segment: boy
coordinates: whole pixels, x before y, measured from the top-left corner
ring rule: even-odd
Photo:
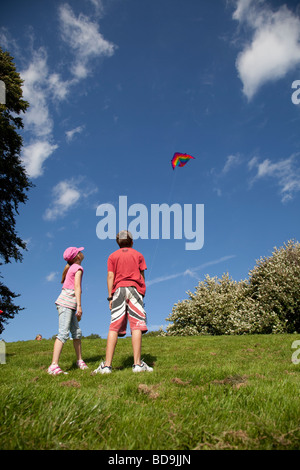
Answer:
[[[133,356],[134,356],[133,372],[137,372],[146,371],[151,372],[154,370],[141,360],[141,354],[142,334],[148,331],[146,324],[146,313],[144,309],[143,298],[145,294],[146,288],[144,276],[144,271],[147,267],[143,255],[132,248],[133,244],[133,238],[130,232],[124,230],[119,232],[116,238],[119,248],[109,256],[107,264],[108,269],[107,282],[109,307],[111,311],[111,322],[107,338],[106,359],[93,373],[111,373],[111,365],[118,338],[126,335],[127,319],[129,321],[132,337]]]

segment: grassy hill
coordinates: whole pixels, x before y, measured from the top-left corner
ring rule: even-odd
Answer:
[[[255,335],[251,336],[143,337],[143,359],[155,368],[153,373],[133,374],[131,370],[132,360],[131,338],[119,339],[113,365],[113,373],[109,375],[90,375],[105,356],[106,339],[83,339],[83,357],[90,370],[82,371],[76,368],[72,342],[68,340],[63,350],[60,365],[68,374],[55,377],[46,374],[51,360],[54,341],[49,340],[6,343],[6,365],[0,365],[0,449],[68,449],[145,450],[260,449],[299,449],[300,438],[299,387],[300,366],[292,362],[293,342],[300,339],[298,335]]]

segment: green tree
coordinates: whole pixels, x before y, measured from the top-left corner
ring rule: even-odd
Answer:
[[[13,260],[18,261],[22,261],[22,250],[26,249],[26,245],[18,235],[16,229],[16,217],[20,203],[25,203],[28,198],[26,193],[33,185],[29,180],[21,161],[20,156],[22,145],[22,138],[17,131],[23,127],[22,117],[20,115],[25,112],[30,104],[22,99],[22,80],[13,62],[13,59],[8,52],[4,51],[0,48],[0,80],[5,83],[6,93],[6,97],[5,104],[0,104],[0,261],[0,265],[9,263]],[[4,329],[4,324],[22,309],[20,306],[14,305],[14,299],[19,296],[11,291],[0,281],[0,308],[3,312],[0,316],[0,334]]]

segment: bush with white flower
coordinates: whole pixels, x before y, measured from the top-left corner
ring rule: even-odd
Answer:
[[[286,333],[300,332],[300,244],[291,240],[286,244],[273,252],[271,257],[258,260],[254,269],[249,272],[249,279],[236,282],[226,272],[221,279],[207,275],[204,280],[199,282],[194,293],[187,291],[189,298],[175,304],[170,315],[166,320],[170,322],[166,330],[166,335],[213,335]]]

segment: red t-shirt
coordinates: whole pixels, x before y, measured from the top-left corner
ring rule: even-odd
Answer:
[[[121,248],[111,254],[108,259],[107,266],[109,271],[114,273],[114,280],[112,294],[116,291],[118,287],[125,287],[134,286],[140,294],[145,295],[146,287],[144,279],[140,272],[147,269],[147,267],[143,255],[131,247]]]

